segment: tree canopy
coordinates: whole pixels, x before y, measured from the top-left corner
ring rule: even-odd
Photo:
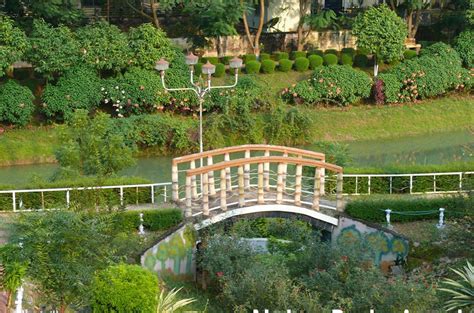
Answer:
[[[19,61],[22,57],[24,52],[27,50],[28,44],[25,33],[20,29],[14,26],[13,20],[6,16],[0,14],[0,77],[4,75],[6,71],[14,62]]]

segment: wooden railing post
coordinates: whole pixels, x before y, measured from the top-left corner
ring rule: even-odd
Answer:
[[[191,179],[192,199],[196,200],[198,196],[197,193],[197,189],[196,176],[193,175]],[[190,163],[190,169],[195,169],[196,167],[195,160],[192,160]]]
[[[248,190],[249,190],[250,186],[250,164],[245,164],[244,167],[244,181],[245,189]],[[250,150],[246,150],[245,153],[245,158],[247,159],[251,157]]]
[[[205,216],[209,216],[209,182],[208,173],[204,173],[202,176],[203,181],[202,183],[203,187],[202,200],[202,205],[203,215]]]
[[[270,189],[270,163],[266,162],[265,164],[264,162],[264,187],[265,191],[269,191]],[[265,150],[264,155],[266,157],[270,156],[270,152],[269,150]]]
[[[208,173],[209,185],[209,195],[213,198],[216,194],[215,188],[214,173],[213,171],[212,171]],[[212,156],[208,156],[207,160],[207,164],[210,165],[214,164],[213,163],[213,158]]]
[[[337,177],[336,196],[336,210],[342,212],[343,210],[343,174],[338,172]]]
[[[243,166],[239,166],[238,169],[238,183],[239,201],[239,207],[244,207],[245,205],[245,189],[244,174],[244,170]]]
[[[185,216],[186,218],[190,218],[192,215],[192,178],[191,176],[187,176],[186,179],[186,201]]]
[[[279,163],[278,165],[277,176],[277,189],[276,202],[277,204],[281,204],[283,201],[283,192],[284,186],[283,188],[284,181],[283,183],[284,178],[283,177],[284,175],[283,168],[284,170],[283,163]]]
[[[313,200],[312,209],[318,211],[320,210],[319,204],[320,200],[320,190],[321,190],[320,186],[322,182],[321,179],[321,172],[322,172],[321,168],[316,168],[315,171],[314,185],[313,194]]]
[[[285,192],[286,188],[287,173],[287,169],[288,167],[286,163],[284,163],[283,166],[283,192]],[[288,157],[288,153],[286,152],[284,152],[283,155],[283,157]]]
[[[302,172],[303,166],[299,164],[296,167],[295,186],[295,205],[297,206],[301,206],[301,202],[302,186]]]
[[[232,190],[231,170],[231,168],[230,167],[229,167],[225,169],[226,175],[226,183],[227,191],[231,192]],[[224,161],[230,161],[230,157],[229,153],[225,153],[224,157]]]
[[[323,196],[325,195],[325,181],[326,173],[325,168],[321,168],[320,177],[320,195]],[[321,160],[324,162],[325,162],[325,159]]]
[[[178,202],[179,200],[179,189],[178,170],[178,165],[173,160],[172,167],[172,199],[174,202]]]
[[[264,202],[264,164],[259,162],[258,167],[258,204],[263,204]]]
[[[227,197],[226,181],[226,169],[222,169],[220,172],[220,205],[222,210],[225,211],[227,210],[227,202],[226,195]]]

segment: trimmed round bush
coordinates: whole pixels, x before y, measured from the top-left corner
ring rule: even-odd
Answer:
[[[308,70],[309,66],[309,60],[305,57],[297,57],[294,63],[294,67],[296,71],[303,72],[307,70]]]
[[[225,74],[225,65],[221,63],[217,63],[216,66],[215,73],[212,75],[215,77],[223,77]]]
[[[343,48],[342,50],[341,48],[341,53],[346,54],[350,54],[352,57],[356,55],[356,50],[353,48]]]
[[[201,76],[202,74],[202,67],[204,64],[203,62],[202,64],[202,59],[200,63],[199,61],[194,67],[194,74],[197,76]]]
[[[305,51],[292,51],[291,54],[291,58],[292,60],[296,60],[296,59],[301,57],[305,57],[307,56],[307,52]]]
[[[268,59],[261,61],[262,72],[268,74],[270,74],[274,72],[276,67],[276,62],[272,60]]]
[[[260,59],[261,63],[262,61],[271,59],[271,55],[268,53],[261,53],[260,55]]]
[[[243,56],[243,60],[245,64],[246,64],[251,61],[257,61],[257,56],[254,54],[246,54]]]
[[[333,54],[337,56],[339,53],[339,51],[335,49],[329,49],[325,50],[324,54]]]
[[[454,46],[456,50],[459,54],[462,59],[465,66],[469,68],[474,68],[474,30],[465,30],[459,34],[455,41],[455,46]]]
[[[289,59],[283,59],[279,61],[279,68],[278,66],[279,71],[284,72],[289,72],[291,69],[293,64],[292,63]]]
[[[334,65],[336,65],[338,63],[338,59],[337,55],[333,54],[325,54],[323,58],[324,60],[324,64],[329,66]]]
[[[308,59],[310,64],[310,68],[313,70],[320,66],[322,66],[324,61],[322,57],[319,55],[310,55]]]
[[[225,56],[220,58],[220,63],[222,63],[226,65],[228,65],[230,60],[234,57],[231,56]]]
[[[28,87],[22,86],[13,80],[7,80],[6,84],[0,85],[0,122],[22,126],[26,125],[31,119],[34,108],[33,101],[34,97],[31,91]]]
[[[119,264],[121,265],[111,266],[97,273],[94,279],[91,287],[92,293],[92,307],[94,312],[135,312],[152,313],[156,312],[157,302],[157,297],[159,290],[158,279],[155,274],[138,265]]]
[[[322,57],[324,56],[324,52],[321,50],[314,50],[309,52],[308,51],[308,56],[314,55],[318,55]]]
[[[405,60],[406,59],[412,59],[417,57],[417,52],[414,50],[405,50],[403,54]]]
[[[274,52],[275,60],[278,61],[285,59],[289,59],[289,54],[286,52],[276,52],[275,54]]]
[[[247,74],[256,74],[260,72],[261,64],[260,62],[256,61],[248,61],[246,64],[245,69]]]
[[[362,68],[367,67],[368,63],[368,59],[367,55],[363,54],[357,54],[354,58],[354,66]]]
[[[206,60],[210,62],[211,64],[216,65],[219,63],[219,58],[217,57],[206,57]]]
[[[353,59],[352,55],[347,53],[343,53],[341,56],[341,64],[344,65],[348,65],[352,66],[353,64]]]

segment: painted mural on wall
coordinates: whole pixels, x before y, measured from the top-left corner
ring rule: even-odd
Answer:
[[[141,264],[148,269],[159,274],[164,272],[176,275],[193,275],[195,271],[195,266],[193,256],[196,237],[194,231],[191,227],[184,226],[152,247],[143,254],[141,258]]]
[[[405,259],[408,254],[409,249],[408,240],[389,232],[371,227],[357,221],[347,218],[341,218],[339,226],[334,231],[332,237],[335,242],[339,244],[343,243],[348,244],[357,244],[361,243],[366,244],[374,257],[374,263],[378,265],[384,262],[391,262],[402,259]]]

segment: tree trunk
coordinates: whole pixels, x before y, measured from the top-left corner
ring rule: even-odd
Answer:
[[[263,29],[265,14],[265,0],[260,0],[260,14],[259,23],[256,35],[255,34],[254,49],[254,54],[258,57],[259,57],[260,51],[260,37]]]
[[[243,13],[243,22],[246,35],[247,40],[249,44],[252,49],[253,51],[254,49],[254,44],[251,35],[250,31],[246,14],[245,10]],[[241,4],[243,4],[243,0],[241,0]]]
[[[301,22],[298,24],[297,31],[297,51],[302,51],[304,47],[304,26]]]
[[[410,38],[414,38],[410,35],[412,35],[412,31],[413,25],[412,27],[413,21],[413,11],[409,11],[407,16],[407,20],[408,36]]]
[[[155,5],[155,0],[150,0],[150,4],[152,15],[153,24],[154,24],[156,28],[160,28],[160,25],[159,20],[157,14],[157,9]]]
[[[413,26],[412,27],[411,38],[415,38],[418,28],[421,22],[421,11],[416,11],[415,14],[415,22]]]
[[[217,36],[216,39],[216,48],[218,56],[218,57],[222,57],[223,56],[221,36]]]

